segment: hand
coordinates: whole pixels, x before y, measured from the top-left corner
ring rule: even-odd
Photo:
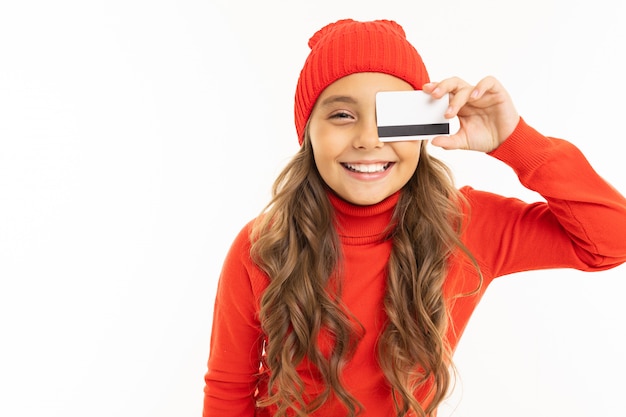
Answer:
[[[451,119],[457,116],[460,123],[460,129],[456,133],[449,136],[438,136],[431,141],[432,145],[441,147],[445,149],[462,149],[489,152],[494,150],[513,132],[519,121],[519,116],[508,93],[496,78],[489,76],[484,78],[474,87],[458,77],[449,78],[439,82],[432,82],[424,85],[423,90],[434,98],[440,98],[449,93],[450,105],[444,117]]]

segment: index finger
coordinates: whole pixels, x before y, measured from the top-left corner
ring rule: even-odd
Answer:
[[[460,109],[469,101],[470,97],[474,91],[474,87],[459,77],[451,77],[438,82],[432,82],[424,85],[422,89],[436,99],[443,97],[445,94],[449,94],[449,106],[445,114],[446,119],[455,117]]]

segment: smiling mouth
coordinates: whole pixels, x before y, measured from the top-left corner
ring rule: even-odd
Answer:
[[[343,167],[352,172],[359,173],[378,173],[386,171],[392,164],[392,162],[388,162],[386,163],[364,164],[360,164],[340,163]]]

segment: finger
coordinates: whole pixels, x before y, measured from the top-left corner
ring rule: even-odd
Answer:
[[[448,82],[430,82],[422,86],[422,91],[430,95],[435,99],[439,99],[449,93],[451,86]]]
[[[483,97],[486,92],[499,92],[504,89],[501,86],[501,85],[497,79],[492,76],[487,76],[479,81],[473,89],[470,95],[470,101],[478,100]]]
[[[432,145],[442,148],[446,150],[469,149],[466,139],[463,135],[459,134],[453,134],[455,135],[443,136],[438,136],[432,139],[431,142]]]
[[[459,77],[451,77],[435,83],[430,83],[429,89],[431,90],[431,95],[435,98],[440,98],[447,94],[454,94],[464,88],[465,88],[471,85]]]
[[[438,99],[451,92],[451,90],[460,84],[461,80],[457,77],[453,77],[442,81],[432,81],[428,83],[422,85],[422,89],[425,93],[430,94],[433,98]]]
[[[454,118],[462,107],[467,103],[473,87],[469,83],[458,77],[451,77],[438,82],[434,82],[428,83],[423,86],[423,90],[429,94],[435,99],[439,99],[448,93],[450,102],[444,116],[449,119]]]
[[[450,94],[450,99],[449,106],[444,115],[446,118],[450,119],[456,117],[461,108],[467,104],[472,93],[474,89],[472,85],[467,85]]]
[[[422,86],[422,90],[426,93],[431,94],[434,89],[438,86],[438,82],[430,82],[428,83],[427,83]]]

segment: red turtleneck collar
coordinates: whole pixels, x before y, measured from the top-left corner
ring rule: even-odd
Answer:
[[[395,207],[400,197],[400,190],[378,203],[371,205],[363,206],[352,204],[341,198],[332,191],[328,191],[327,194],[331,203],[335,210],[335,224],[339,237],[344,244],[353,245],[360,245],[373,243],[385,240]]]

